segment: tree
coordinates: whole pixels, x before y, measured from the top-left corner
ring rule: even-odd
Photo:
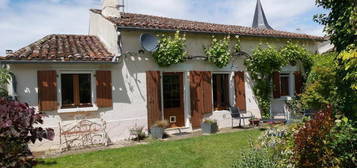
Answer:
[[[316,0],[317,6],[322,7],[330,12],[323,14],[318,14],[314,16],[314,20],[319,23],[325,26],[325,31],[329,34],[331,42],[333,43],[337,51],[339,52],[347,48],[351,44],[357,44],[357,35],[356,31],[357,27],[357,0]]]
[[[16,101],[10,101],[4,98],[0,98],[0,168],[30,168],[36,163],[28,146],[29,142],[35,143],[37,140],[42,141],[43,139],[47,139],[52,140],[54,136],[54,130],[50,128],[44,129],[38,125],[43,123],[43,122],[41,113],[35,113],[35,108],[30,108],[28,104],[24,104]]]

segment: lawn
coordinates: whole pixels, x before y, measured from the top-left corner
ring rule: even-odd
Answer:
[[[44,163],[39,164],[36,168],[145,168],[226,168],[230,168],[235,159],[239,158],[241,152],[249,148],[249,142],[258,137],[262,133],[258,130],[248,130],[244,131],[206,136],[202,136],[188,139],[173,141],[162,142],[156,141],[146,145],[141,145],[116,149],[112,149],[94,152],[65,156],[57,158],[44,159]]]

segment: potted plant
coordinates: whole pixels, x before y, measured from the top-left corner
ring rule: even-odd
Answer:
[[[162,139],[164,135],[165,131],[163,130],[168,127],[169,123],[167,120],[158,120],[160,121],[156,121],[154,125],[150,128],[150,133],[153,138],[158,139]]]
[[[201,123],[201,128],[203,133],[207,133],[209,134],[216,133],[218,131],[218,127],[217,122],[216,120],[207,120],[209,119],[205,120]]]
[[[252,117],[254,118],[249,119],[250,125],[255,126],[259,126],[260,124],[260,119],[258,118]]]

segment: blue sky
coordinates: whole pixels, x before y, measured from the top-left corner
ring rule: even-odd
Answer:
[[[27,45],[32,42],[37,40],[48,34],[88,34],[89,8],[100,8],[101,0],[0,0],[0,55],[4,55],[4,50],[9,49],[16,50]],[[251,26],[255,8],[256,0],[125,0],[126,11],[131,12],[140,13],[185,19],[203,21],[216,23],[240,25],[245,26]],[[274,29],[316,35],[324,35],[322,31],[324,27],[312,21],[313,14],[324,12],[323,10],[315,6],[315,0],[261,0],[264,9],[268,20],[270,24]]]

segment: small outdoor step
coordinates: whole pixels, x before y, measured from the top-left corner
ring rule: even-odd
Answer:
[[[169,128],[165,129],[165,132],[169,135],[183,135],[192,133],[192,128],[190,127],[177,127],[175,128]]]

